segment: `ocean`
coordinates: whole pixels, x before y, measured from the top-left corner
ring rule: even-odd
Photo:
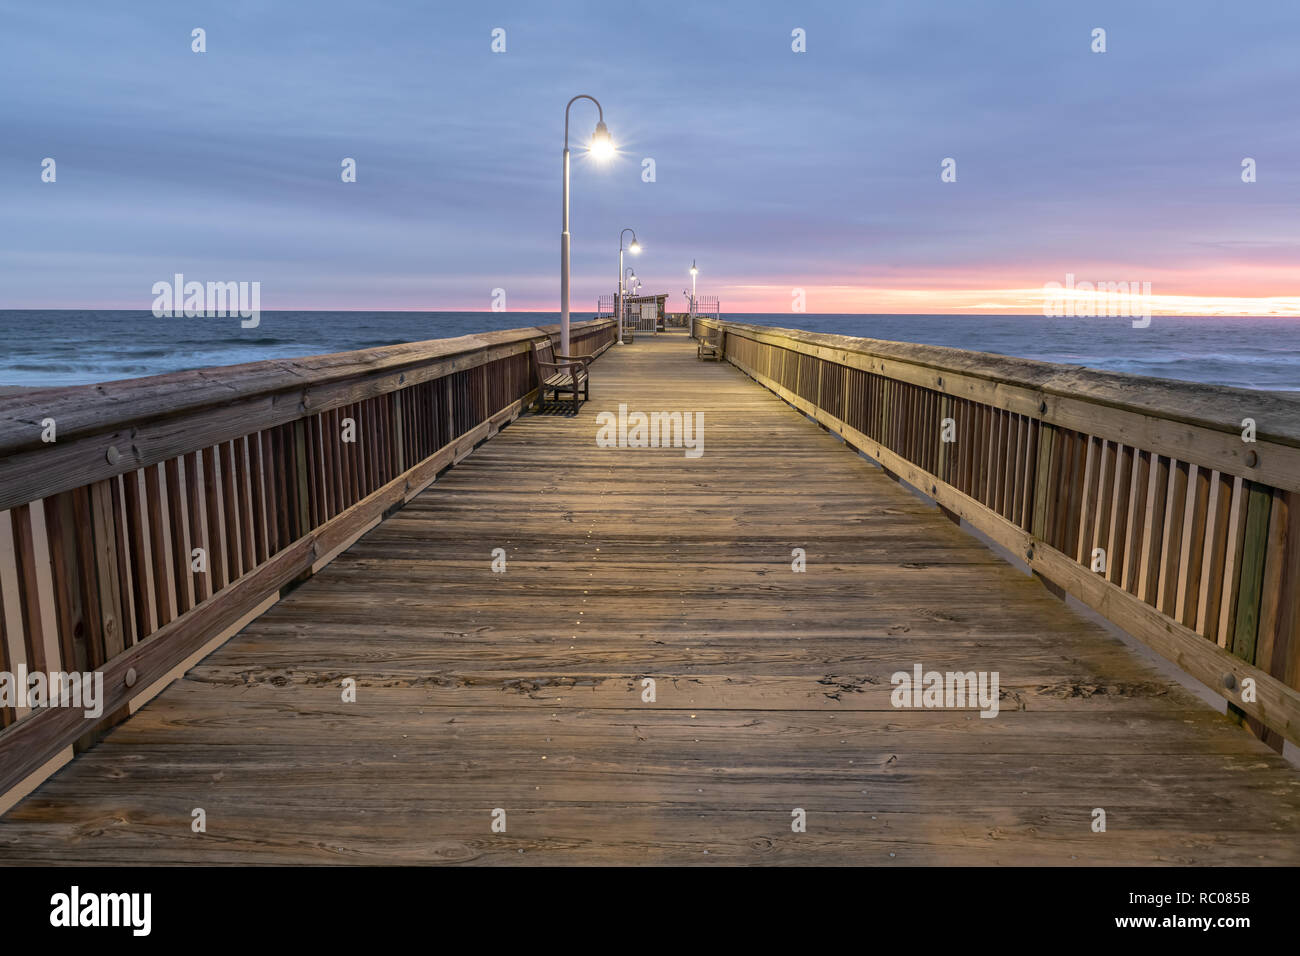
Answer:
[[[557,313],[519,312],[439,312],[285,311],[263,312],[258,328],[242,329],[238,318],[155,318],[150,311],[0,310],[0,386],[45,387],[88,383],[268,359],[328,353],[493,330],[559,322]],[[751,323],[954,347],[1144,375],[1266,390],[1300,391],[1300,319],[1276,317],[1153,317],[1148,328],[1136,329],[1128,318],[1048,318],[1030,315],[910,315],[736,314],[723,317]],[[574,313],[574,321],[591,318],[591,313]]]

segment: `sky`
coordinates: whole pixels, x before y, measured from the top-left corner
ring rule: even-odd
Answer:
[[[598,117],[590,101],[571,109],[573,311],[588,312],[616,286],[620,229],[635,228],[644,252],[628,259],[648,292],[669,292],[671,308],[684,309],[690,262],[699,264],[698,293],[719,296],[723,312],[855,313],[1039,313],[1048,282],[1147,282],[1156,314],[1300,314],[1300,2],[873,0],[866,2],[392,2],[0,2],[0,308],[151,308],[153,284],[182,272],[188,281],[260,281],[262,309],[490,310],[498,288],[509,310],[558,311],[561,177],[565,103],[580,92],[597,97],[620,154],[602,165],[585,151]],[[356,159],[356,182],[341,181],[343,159]],[[1242,182],[1244,158],[1255,160],[1256,182]],[[192,51],[194,28],[205,30],[206,52]],[[43,159],[55,160],[55,182],[42,182]],[[1093,52],[1095,28],[1105,29],[1105,53]],[[955,160],[955,182],[942,181],[944,159]],[[495,29],[504,30],[505,52],[492,51]]]

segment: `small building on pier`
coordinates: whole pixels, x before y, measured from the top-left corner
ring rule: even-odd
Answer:
[[[667,293],[649,295],[630,295],[624,297],[625,309],[625,327],[644,332],[662,331],[665,325]]]

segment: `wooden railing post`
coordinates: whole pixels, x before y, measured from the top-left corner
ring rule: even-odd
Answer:
[[[941,395],[939,400],[938,419],[934,440],[938,442],[936,453],[936,475],[947,480],[948,443],[943,440],[944,427],[943,422],[949,415],[950,398],[946,395]]]
[[[448,375],[442,381],[443,409],[447,440],[449,443],[455,441],[455,421],[453,411],[453,399],[452,376]]]
[[[1045,539],[1050,496],[1056,491],[1050,484],[1050,475],[1052,458],[1057,437],[1055,427],[1045,423],[1040,423],[1039,439],[1036,459],[1031,534],[1040,540]]]
[[[405,470],[404,411],[404,389],[400,389],[392,393],[393,442],[395,450],[395,461],[398,474]]]
[[[1232,652],[1242,660],[1253,663],[1255,655],[1271,503],[1269,488],[1248,481],[1247,513],[1236,621],[1231,647]]]

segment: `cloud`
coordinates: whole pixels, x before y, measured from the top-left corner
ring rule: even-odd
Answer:
[[[1149,279],[1184,295],[1285,296],[1300,178],[1300,127],[1290,122],[1300,7],[1268,4],[1233,9],[1205,0],[1165,7],[1103,1],[1078,10],[1007,2],[976,5],[720,3],[637,8],[580,3],[429,6],[323,0],[310,10],[246,4],[134,4],[129,12],[88,2],[14,10],[0,45],[7,95],[1,107],[0,202],[8,222],[0,237],[0,307],[130,302],[172,271],[261,280],[267,299],[286,309],[336,296],[360,308],[485,308],[485,281],[531,308],[557,308],[560,151],[565,101],[579,91],[599,96],[623,158],[602,169],[573,154],[574,302],[592,302],[612,286],[620,228],[635,226],[647,249],[636,265],[648,288],[679,293],[690,260],[701,261],[701,291],[783,311],[792,285],[829,290],[823,300],[844,308],[892,305],[904,289],[941,308],[1011,307],[1004,289],[1033,288],[1066,272]],[[590,137],[595,110],[580,102],[572,112],[575,151]],[[1093,55],[1087,43],[1093,26],[1107,26],[1110,51]],[[58,183],[38,181],[43,156],[58,159]],[[1240,182],[1241,157],[1258,159],[1259,182]],[[491,27],[507,29],[507,54],[489,52]],[[208,30],[208,53],[189,51],[192,26]],[[339,182],[342,157],[357,159],[357,183]],[[790,52],[792,27],[807,29],[808,53]],[[939,161],[957,159],[957,182],[939,182]],[[656,159],[657,182],[641,182],[641,158]]]

